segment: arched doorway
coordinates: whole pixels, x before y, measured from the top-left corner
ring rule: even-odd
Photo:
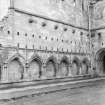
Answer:
[[[65,59],[63,59],[60,64],[59,70],[58,73],[59,78],[60,77],[64,77],[69,75],[69,64],[67,60]]]
[[[15,59],[11,61],[8,65],[8,79],[11,83],[12,82],[18,81],[23,79],[24,73],[23,75],[24,71],[24,68],[22,64],[19,60],[19,58],[15,58]]]
[[[71,72],[73,76],[79,75],[80,63],[79,59],[77,58],[75,58],[72,63],[72,68]]]
[[[56,75],[56,65],[54,61],[52,60],[54,59],[51,59],[47,62],[46,67],[46,75],[47,79],[52,78]]]
[[[87,58],[85,59],[83,59],[81,66],[81,74],[84,75],[88,74],[89,64],[89,62]]]
[[[99,50],[96,54],[96,68],[98,73],[102,75],[105,75],[105,49],[103,49]]]
[[[41,71],[41,65],[42,67],[41,61],[36,58],[37,59],[33,59],[29,65],[29,67],[28,71],[29,79],[34,80],[40,78],[41,74],[40,75]]]

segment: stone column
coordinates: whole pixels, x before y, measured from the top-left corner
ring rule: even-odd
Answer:
[[[57,78],[57,72],[58,74],[59,66],[58,65],[60,64],[56,63],[55,66],[56,66],[56,70],[55,73],[54,78]]]
[[[96,71],[97,75],[100,75],[100,69],[101,69],[99,64],[100,64],[102,63],[101,62],[96,60],[95,63],[96,67]],[[103,65],[101,65],[101,66],[102,66]]]
[[[90,62],[90,64],[88,72],[92,77],[94,76],[94,72],[92,64]]]
[[[94,56],[93,57],[91,60],[91,66],[90,71],[91,69],[91,74],[93,77],[96,76],[96,67],[95,63]],[[93,54],[92,53],[92,55],[93,55]]]
[[[41,75],[41,77],[39,78],[43,79],[47,79],[46,74],[46,67],[45,62],[43,65],[42,63]]]
[[[28,70],[29,66],[28,63],[26,63],[24,69],[24,80],[29,80],[28,75]]]
[[[82,75],[83,74],[82,67],[82,63],[80,64],[79,75]]]
[[[72,64],[70,62],[69,67],[69,72],[68,76],[71,77],[73,76],[71,71],[72,69]]]
[[[1,75],[2,82],[9,82],[8,79],[8,72],[7,63],[4,63],[2,67],[2,73],[1,71],[2,75],[1,73],[2,77]]]
[[[60,63],[58,63],[57,66],[56,77],[56,78],[60,78],[59,72],[60,70]]]

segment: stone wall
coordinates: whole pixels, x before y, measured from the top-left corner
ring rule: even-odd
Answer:
[[[104,27],[105,25],[104,21],[105,23],[105,1],[103,0],[99,0],[101,1],[96,2],[96,4],[94,4],[93,17],[93,21],[92,28],[97,28]]]
[[[78,6],[83,2],[78,2],[78,0],[75,3],[74,7],[72,7],[71,2],[73,3],[73,1],[69,2],[70,1],[49,1],[48,3],[48,0],[41,2],[38,0],[34,3],[34,1],[32,0],[28,2],[22,2],[19,0],[15,0],[14,7],[16,8],[10,8],[9,11],[8,15],[3,19],[0,25],[0,40],[1,44],[0,55],[1,62],[0,63],[0,74],[1,82],[16,82],[28,80],[29,81],[33,80],[52,79],[57,78],[74,77],[82,75],[83,76],[88,74],[92,75],[93,71],[90,70],[90,58],[89,37],[88,30],[83,26],[82,28],[82,25],[88,26],[87,25],[85,20],[84,24],[81,24],[84,22],[80,20],[84,20],[82,16],[81,11],[84,7]],[[68,10],[70,10],[70,8],[67,8],[67,12],[62,9],[65,3],[66,7],[68,7],[67,3],[68,3],[73,11],[68,14]],[[71,14],[73,14],[75,18],[75,19],[71,18]],[[34,5],[31,8],[30,3]],[[80,12],[78,12],[78,8],[83,8],[79,10]],[[49,6],[53,5],[57,7]],[[47,10],[45,14],[45,11],[42,10]],[[78,15],[77,12],[81,14]],[[19,3],[24,3],[24,5],[22,4]],[[84,8],[85,11],[87,9],[85,8]]]
[[[20,48],[25,48],[27,45],[27,48],[34,49],[32,48],[37,49],[48,50],[55,51],[74,52],[80,53],[78,52],[84,53],[82,52],[88,53],[89,49],[88,31],[87,33],[87,31],[83,29],[79,29],[62,23],[56,22],[46,19],[40,18],[33,16],[16,12],[15,11],[14,22],[14,37],[13,35],[14,41],[14,45],[17,46],[19,45]]]
[[[40,17],[32,16],[26,13],[22,13],[18,11],[13,11],[13,10],[10,12],[14,13],[7,16],[7,17],[1,26],[3,27],[3,30],[1,30],[1,37],[3,37],[3,41],[1,38],[1,62],[1,81],[6,82],[13,82],[27,80],[48,79],[59,78],[70,77],[74,76],[73,77],[81,75],[91,74],[90,70],[89,45],[88,32],[84,29],[77,28],[66,24],[61,22],[59,22],[45,18]],[[5,44],[3,43],[6,42]]]
[[[78,26],[87,28],[88,27],[87,23],[88,25],[87,18],[87,2],[89,1],[85,0],[74,0],[76,1],[72,0],[42,0],[44,1],[40,0],[27,0],[27,2],[24,0],[14,0],[14,8],[18,8],[18,9],[30,12],[33,14],[41,15],[42,16],[57,20],[65,22],[71,24]]]
[[[8,48],[8,57],[4,62],[1,62],[1,80],[3,82],[12,82],[23,81],[28,80],[28,81],[32,80],[49,79],[59,78],[72,77],[89,74],[91,75],[90,66],[89,55],[87,54],[82,54],[82,55],[79,53],[71,53],[71,55],[68,51],[68,53],[60,52],[47,51],[39,50],[41,51],[32,50],[26,49],[28,50],[18,49]],[[1,61],[2,61],[2,54],[1,56]]]

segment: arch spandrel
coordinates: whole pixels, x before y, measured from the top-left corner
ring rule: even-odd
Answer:
[[[25,58],[20,54],[16,54],[14,55],[6,61],[8,65],[12,60],[15,60],[13,59],[18,58],[20,62],[24,65],[25,65]]]
[[[29,62],[29,65],[33,60],[37,60],[41,65],[43,64],[43,60],[40,56],[35,54],[36,55],[34,55],[30,58],[28,62]]]

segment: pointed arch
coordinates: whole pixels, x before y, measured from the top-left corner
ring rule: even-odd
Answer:
[[[12,56],[12,57],[7,60],[8,65],[12,60],[14,60],[16,58],[18,58],[22,65],[25,65],[25,59],[21,54],[17,53],[16,54]]]
[[[96,61],[101,61],[105,55],[105,48],[103,48],[101,49],[96,52],[96,56],[95,57]]]
[[[79,66],[80,64],[81,63],[79,58],[78,57],[74,57],[72,61],[73,62],[71,63],[76,62]]]
[[[57,66],[57,61],[56,57],[52,56],[48,58],[46,62],[46,77],[48,78],[52,78],[56,76]]]
[[[89,67],[90,63],[89,60],[87,59],[89,58],[84,58],[82,61],[82,63],[86,63]]]
[[[96,52],[95,60],[96,62],[95,61],[96,65],[97,71],[98,74],[103,76],[104,74],[105,76],[105,48],[103,48],[99,50]]]
[[[70,63],[68,57],[67,56],[63,56],[60,62],[65,61],[68,65]]]
[[[81,65],[81,69],[82,73],[81,71],[82,75],[88,74],[89,65],[89,61],[88,58],[84,58],[82,61]]]
[[[50,56],[46,61],[46,65],[50,60],[54,60],[52,61],[56,63],[54,64],[57,64],[57,58],[53,56]]]
[[[80,70],[79,72],[80,67],[80,63],[81,63],[78,57],[74,57],[73,61],[72,62],[72,71],[71,71],[73,76],[79,75],[79,74]]]
[[[63,77],[68,76],[69,72],[69,58],[68,60],[67,56],[65,56],[61,59],[59,67],[58,74],[59,77]]]
[[[29,60],[29,65],[31,61],[35,59],[37,59],[41,64],[42,65],[43,64],[43,60],[42,60],[41,56],[40,56],[37,54],[33,54]]]
[[[37,55],[34,56],[34,55],[30,58],[29,62],[28,75],[29,79],[34,80],[40,78],[42,73],[41,74],[42,70],[41,72],[43,62],[41,58]]]
[[[8,64],[8,80],[12,82],[14,82],[19,81],[24,79],[24,67],[22,61],[21,62],[22,58],[18,55],[13,56],[9,61]]]

